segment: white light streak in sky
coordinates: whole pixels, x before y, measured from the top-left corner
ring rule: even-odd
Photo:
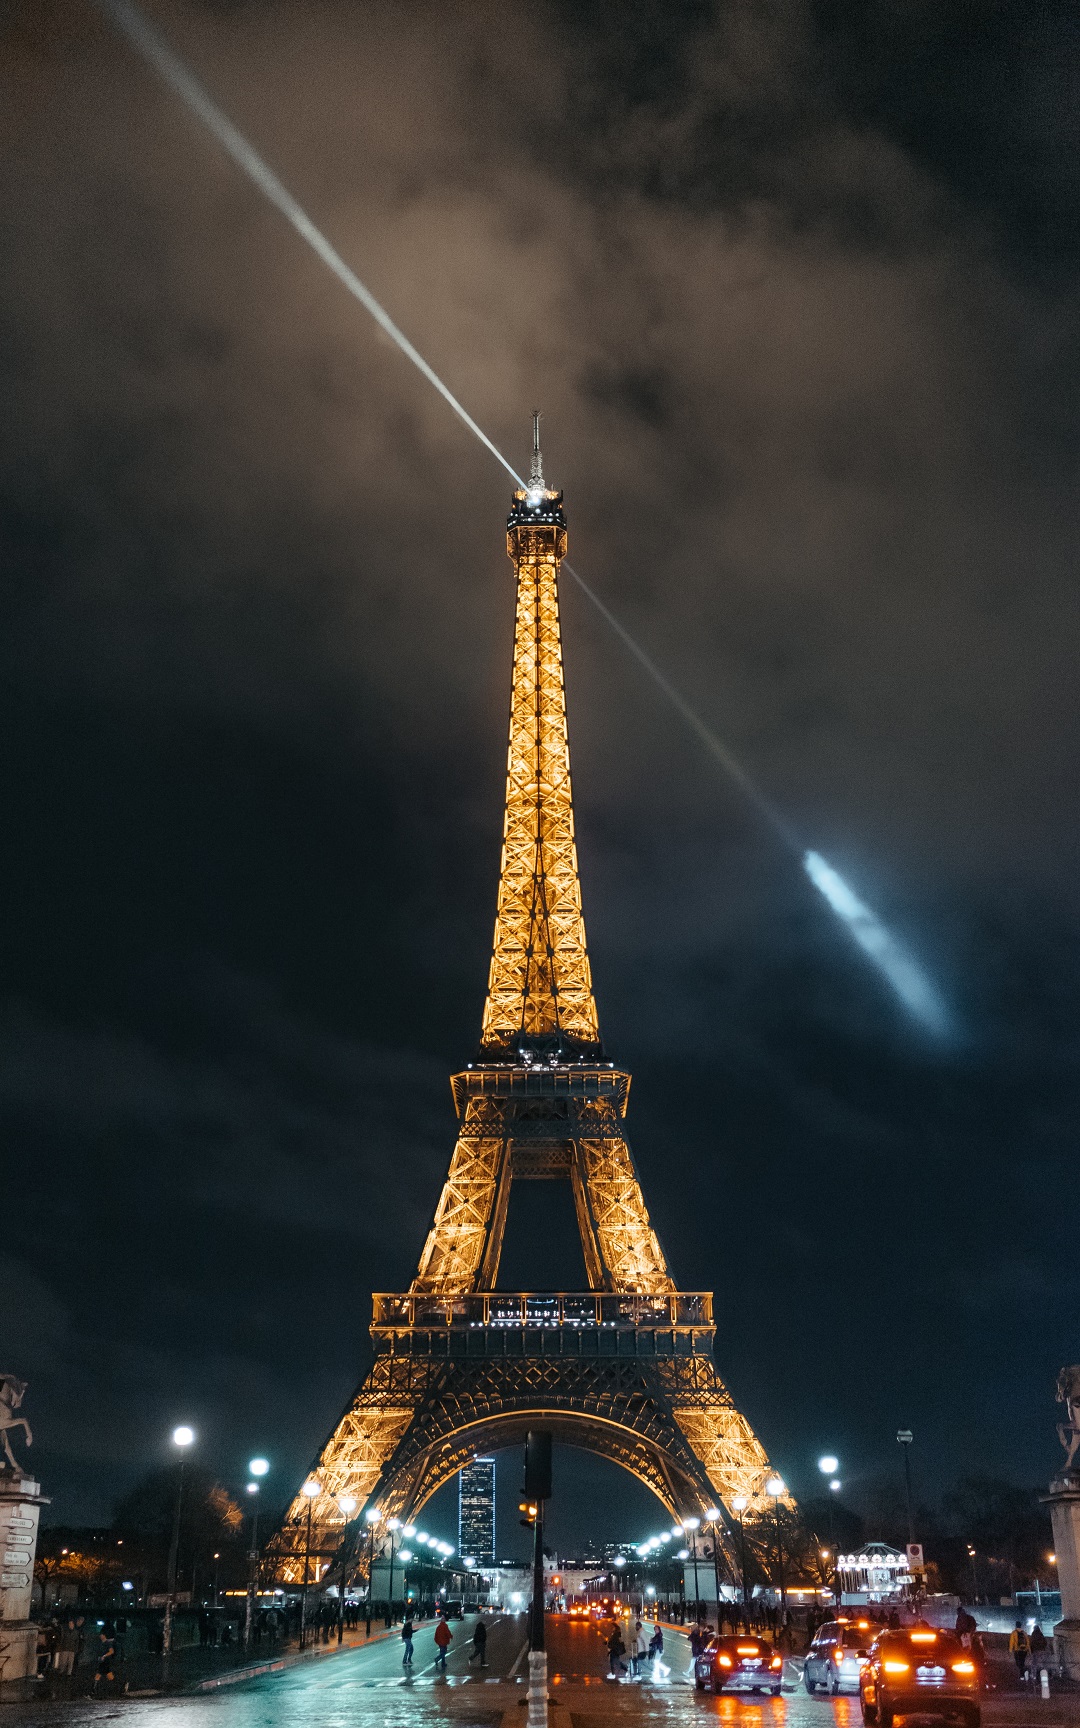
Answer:
[[[808,877],[849,930],[854,940],[877,967],[913,1015],[929,1030],[939,1036],[947,1036],[953,1028],[948,1008],[933,982],[870,908],[865,905],[833,867],[815,851],[807,851],[803,858],[803,867]]]
[[[819,854],[805,849],[793,826],[760,788],[730,749],[685,700],[643,648],[578,573],[565,561],[563,566],[713,758],[801,862],[807,876],[913,1016],[936,1036],[946,1036],[952,1028],[948,1009],[933,983],[885,926]],[[470,431],[523,490],[525,482],[265,162],[214,101],[204,86],[132,0],[95,0],[98,5],[220,143],[228,154],[412,363]]]

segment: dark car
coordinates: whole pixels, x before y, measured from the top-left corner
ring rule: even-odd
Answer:
[[[774,1697],[781,1693],[783,1658],[764,1642],[752,1636],[728,1636],[712,1639],[695,1660],[695,1682],[698,1690],[711,1689],[715,1694],[727,1690],[769,1691]]]
[[[805,1658],[803,1671],[805,1690],[812,1695],[820,1686],[834,1696],[847,1687],[858,1691],[861,1668],[869,1652],[876,1629],[867,1621],[842,1619],[824,1623],[817,1631]]]
[[[442,1617],[447,1620],[454,1619],[460,1620],[464,1618],[463,1605],[461,1599],[451,1599],[444,1602],[442,1610]]]
[[[861,1670],[860,1688],[863,1722],[876,1728],[892,1728],[896,1714],[927,1715],[956,1718],[967,1728],[980,1728],[979,1679],[979,1666],[955,1634],[921,1627],[879,1633]]]

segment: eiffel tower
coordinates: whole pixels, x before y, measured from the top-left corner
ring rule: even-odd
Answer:
[[[278,1541],[285,1576],[299,1576],[302,1523],[312,1516],[311,1554],[333,1555],[354,1515],[407,1520],[475,1455],[520,1443],[529,1427],[545,1426],[558,1440],[611,1458],[649,1486],[673,1516],[716,1515],[741,1495],[756,1510],[766,1505],[767,1457],[713,1366],[712,1295],[678,1290],[648,1214],[624,1127],[631,1076],[605,1059],[591,981],[576,856],[558,602],[558,572],[568,544],[562,493],[545,486],[535,415],[530,485],[514,492],[506,544],[516,575],[517,601],[503,851],[492,957],[478,1058],[450,1081],[460,1129],[444,1187],[409,1292],[373,1296],[374,1364],[323,1448],[304,1497],[297,1495]],[[571,1184],[589,1288],[582,1292],[506,1292],[496,1288],[511,1184],[559,1178]]]

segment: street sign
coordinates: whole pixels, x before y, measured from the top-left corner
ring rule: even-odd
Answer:
[[[924,1570],[924,1552],[923,1545],[919,1543],[909,1543],[906,1547],[909,1569],[913,1572]]]

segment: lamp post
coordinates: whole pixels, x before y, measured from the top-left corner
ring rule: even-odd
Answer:
[[[259,1549],[258,1542],[258,1517],[260,1482],[270,1469],[269,1463],[265,1458],[257,1457],[249,1462],[248,1468],[251,1479],[247,1484],[247,1492],[251,1496],[252,1516],[251,1539],[249,1553],[249,1572],[247,1596],[245,1607],[244,1638],[245,1649],[249,1648],[252,1639],[255,1603],[258,1592]]]
[[[721,1592],[719,1548],[719,1529],[721,1514],[719,1507],[711,1506],[705,1510],[705,1518],[712,1528],[712,1536],[717,1624],[718,1637],[721,1631],[721,1613],[720,1608]]]
[[[738,1518],[740,1542],[740,1561],[743,1607],[744,1629],[749,1630],[750,1624],[747,1567],[747,1558],[744,1519],[744,1514],[749,1504],[749,1498],[744,1495],[738,1495],[732,1498],[731,1506]]]
[[[338,1497],[338,1504],[345,1518],[345,1526],[340,1553],[341,1571],[339,1587],[339,1603],[337,1637],[338,1645],[342,1645],[345,1620],[347,1577],[348,1539],[348,1522],[357,1505],[355,1498],[346,1494]]]
[[[778,1550],[778,1580],[780,1603],[780,1629],[782,1630],[786,1614],[786,1593],[784,1569],[784,1555],[782,1529],[780,1514],[780,1498],[786,1490],[782,1479],[774,1475],[765,1484],[766,1492],[773,1498]]]
[[[913,1432],[904,1428],[897,1432],[897,1440],[903,1450],[908,1536],[908,1543],[913,1545],[915,1540],[914,1533],[910,1461],[910,1448],[913,1441]]]
[[[967,1550],[971,1565],[973,1596],[973,1606],[977,1601],[978,1592],[977,1587],[976,1556],[976,1549],[968,1543]]]
[[[307,1601],[309,1580],[311,1537],[311,1525],[313,1502],[320,1492],[320,1484],[311,1477],[302,1486],[301,1492],[307,1500],[305,1549],[301,1607],[301,1618],[299,1646],[302,1651],[306,1646],[307,1622]]]
[[[700,1619],[700,1595],[698,1573],[697,1540],[697,1531],[700,1526],[700,1519],[695,1516],[683,1520],[683,1531],[690,1534],[692,1567],[694,1582],[694,1623],[698,1623]]]
[[[838,1569],[834,1562],[838,1551],[836,1538],[835,1517],[835,1501],[830,1497],[829,1506],[829,1538],[834,1559],[833,1576],[833,1593],[836,1608],[839,1612],[840,1597]],[[818,1470],[829,1479],[830,1496],[836,1493],[840,1490],[840,1484],[836,1477],[836,1473],[839,1468],[839,1459],[834,1455],[829,1454],[818,1458]]]
[[[365,1519],[368,1525],[369,1547],[368,1591],[367,1595],[366,1628],[366,1636],[370,1638],[371,1631],[374,1564],[374,1545],[375,1525],[379,1520],[380,1514],[377,1508],[369,1507],[365,1512]]]
[[[173,1431],[172,1440],[180,1453],[177,1495],[172,1536],[168,1560],[167,1594],[164,1617],[162,1644],[163,1657],[167,1659],[171,1652],[172,1644],[173,1616],[176,1591],[178,1556],[184,1484],[185,1451],[195,1440],[194,1430],[183,1424]]]
[[[388,1612],[387,1625],[391,1626],[396,1620],[394,1608],[393,1588],[394,1566],[394,1546],[397,1531],[402,1528],[402,1520],[390,1517],[387,1521],[387,1527],[390,1533],[390,1547],[388,1593]]]

